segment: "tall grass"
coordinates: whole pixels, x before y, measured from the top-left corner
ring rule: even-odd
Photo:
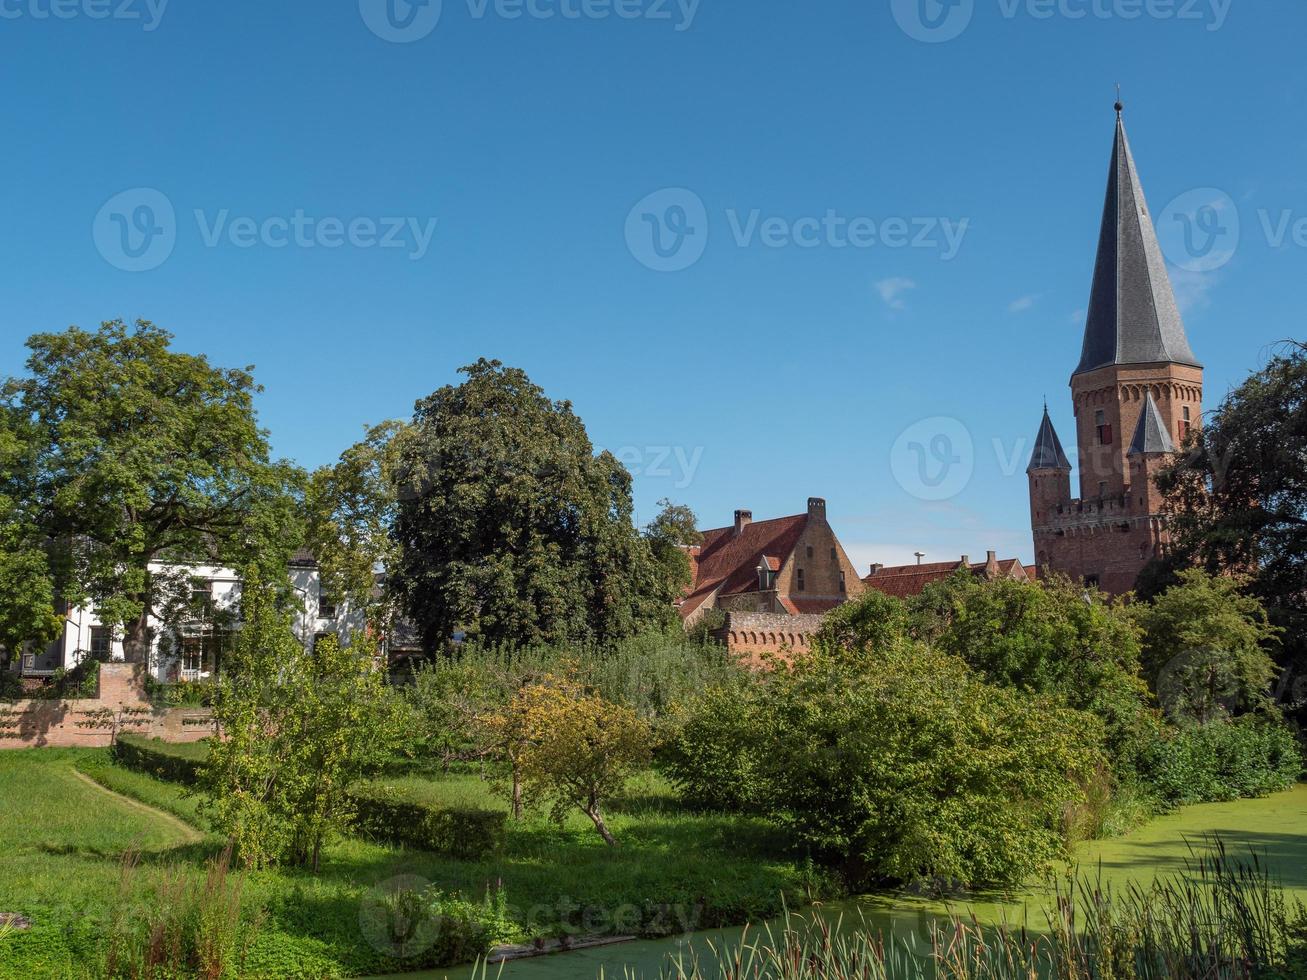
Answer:
[[[1240,980],[1302,976],[1306,913],[1300,903],[1291,908],[1258,857],[1246,862],[1232,860],[1219,840],[1210,855],[1193,855],[1184,874],[1114,893],[1100,878],[1074,877],[1058,888],[1045,933],[1007,926],[985,928],[974,919],[955,916],[932,927],[928,941],[889,940],[863,923],[847,931],[841,923],[787,914],[781,924],[723,949],[711,946],[706,957],[692,951],[673,960],[661,975],[668,980],[990,980]]]
[[[116,980],[150,980],[185,976],[213,980],[229,975],[239,975],[239,967],[257,934],[259,923],[242,921],[242,879],[230,872],[231,852],[230,847],[208,862],[203,880],[187,874],[181,867],[168,868],[160,879],[154,901],[146,908],[133,907],[132,896],[136,894],[140,853],[133,850],[124,854],[120,864],[119,900],[114,909],[105,944],[104,976]]]

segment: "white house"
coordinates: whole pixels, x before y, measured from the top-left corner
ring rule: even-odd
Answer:
[[[158,579],[171,583],[179,601],[185,606],[185,613],[171,621],[184,623],[179,627],[167,626],[159,616],[150,617],[151,649],[148,670],[160,682],[208,680],[215,675],[238,623],[241,582],[235,570],[209,565],[191,566],[159,563],[151,566],[151,573]],[[47,677],[62,669],[71,669],[87,658],[122,661],[124,654],[121,636],[100,621],[93,605],[67,610],[62,635],[43,651],[23,654],[20,670],[23,676]],[[365,628],[363,612],[353,611],[324,593],[318,565],[311,554],[302,551],[294,556],[289,567],[290,585],[299,598],[292,628],[308,650],[322,635],[335,634],[346,637]]]

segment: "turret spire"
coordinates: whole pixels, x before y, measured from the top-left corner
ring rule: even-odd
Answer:
[[[1035,442],[1035,446],[1027,472],[1031,473],[1037,470],[1064,470],[1069,472],[1072,468],[1055,430],[1046,403],[1043,416]]]
[[[1176,448],[1163,420],[1151,392],[1147,396],[1128,452],[1129,456],[1174,453]]]
[[[1097,255],[1080,362],[1075,375],[1110,365],[1169,362],[1200,366],[1190,348],[1127,138],[1118,95],[1116,128]]]

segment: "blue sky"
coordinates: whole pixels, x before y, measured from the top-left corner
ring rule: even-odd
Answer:
[[[1077,361],[1112,134],[1113,84],[1122,83],[1133,150],[1171,259],[1192,345],[1205,366],[1209,408],[1283,337],[1303,336],[1301,292],[1307,249],[1306,5],[1216,0],[840,0],[804,5],[764,0],[453,0],[412,8],[402,0],[267,3],[140,0],[0,0],[0,212],[0,375],[20,371],[27,334],[115,318],[149,317],[221,365],[252,365],[267,390],[258,407],[278,452],[310,466],[330,461],[370,423],[399,416],[482,354],[525,368],[554,397],[572,399],[594,441],[628,460],[643,521],[664,495],[692,505],[706,527],[727,523],[738,506],[762,518],[801,511],[809,494],[827,497],[832,521],[858,565],[999,551],[1031,559],[1024,468],[1046,394],[1064,442],[1073,440],[1067,378]],[[1186,257],[1180,215],[1219,215],[1218,233],[1238,247]]]

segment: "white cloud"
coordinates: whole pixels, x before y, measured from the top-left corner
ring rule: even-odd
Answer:
[[[1008,312],[1014,314],[1026,312],[1032,309],[1038,298],[1038,294],[1022,296],[1012,301],[1008,306]]]
[[[1176,302],[1182,314],[1204,309],[1210,305],[1210,292],[1218,284],[1219,278],[1214,272],[1194,272],[1172,266],[1169,271]]]
[[[875,287],[881,298],[890,309],[896,311],[903,311],[906,307],[904,296],[906,292],[917,288],[916,281],[903,277],[893,277],[875,282]]]

